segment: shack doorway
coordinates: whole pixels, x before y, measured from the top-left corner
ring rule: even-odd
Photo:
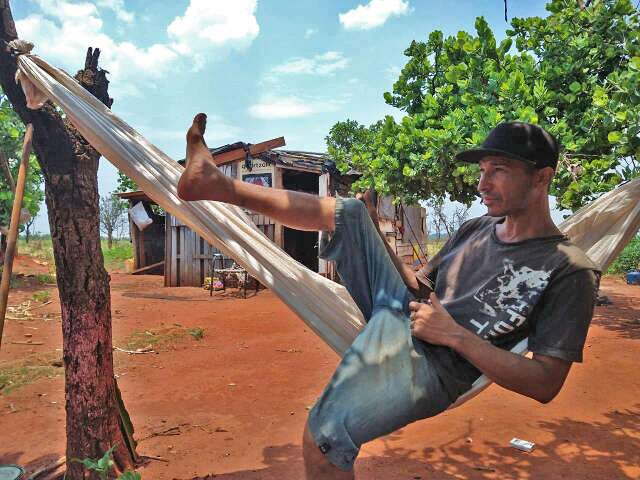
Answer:
[[[286,253],[302,264],[313,271],[318,272],[318,233],[301,231],[283,227],[283,247]],[[319,175],[315,173],[289,169],[282,169],[282,187],[287,190],[299,191],[315,195],[319,195]]]

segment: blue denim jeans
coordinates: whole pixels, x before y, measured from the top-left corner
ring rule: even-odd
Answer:
[[[335,261],[337,270],[343,283],[364,315],[367,324],[345,354],[326,388],[309,414],[308,426],[315,442],[331,463],[343,470],[351,470],[362,444],[401,428],[414,421],[436,415],[446,409],[452,403],[434,369],[425,356],[424,349],[429,347],[410,334],[408,304],[412,297],[391,259],[363,203],[355,199],[336,199],[336,228],[332,238],[320,254],[323,258]]]

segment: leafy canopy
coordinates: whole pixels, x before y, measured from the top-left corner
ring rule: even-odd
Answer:
[[[540,124],[558,138],[564,148],[552,190],[563,208],[576,209],[623,181],[640,174],[640,15],[628,0],[598,0],[583,10],[576,0],[553,0],[546,5],[550,16],[513,19],[505,40],[498,44],[485,19],[479,16],[475,23],[475,35],[462,31],[445,39],[441,31],[430,32],[427,42],[413,41],[404,53],[409,58],[392,90],[384,94],[385,102],[404,111],[406,115],[398,123],[390,115],[368,128],[350,120],[334,125],[327,138],[329,152],[343,172],[353,167],[364,175],[353,187],[359,189],[373,186],[382,193],[394,195],[411,204],[422,199],[446,197],[468,204],[476,197],[477,166],[455,163],[453,156],[459,151],[480,144],[490,129],[500,122],[518,120]]]
[[[137,191],[138,187],[136,183],[129,177],[120,171],[118,171],[117,187],[115,191],[116,193],[120,192],[124,192]]]
[[[9,166],[14,182],[17,181],[22,149],[22,144],[25,131],[25,127],[12,108],[5,94],[0,90],[0,149],[9,161]],[[28,210],[32,217],[37,216],[44,197],[42,188],[43,179],[39,165],[34,155],[30,155],[29,166],[26,180],[24,197],[22,206]],[[14,195],[1,167],[0,168],[0,226],[8,226],[10,221]]]

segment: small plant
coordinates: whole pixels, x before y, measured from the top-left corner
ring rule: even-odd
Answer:
[[[202,328],[196,327],[195,328],[189,329],[188,332],[195,340],[201,340],[204,336],[204,331]]]
[[[45,303],[51,299],[51,292],[47,290],[43,290],[35,293],[32,296],[33,300],[41,303]]]
[[[111,454],[115,449],[117,445],[115,445],[106,451],[100,459],[96,459],[86,458],[82,460],[76,459],[71,460],[75,462],[82,463],[87,470],[97,472],[101,480],[108,480],[108,475],[110,471],[114,466],[114,462],[111,458]],[[126,471],[116,479],[119,480],[141,480],[141,475],[135,472],[130,471]]]
[[[37,282],[44,285],[49,284],[55,284],[56,282],[56,276],[53,274],[37,274],[35,277]]]
[[[138,472],[127,471],[122,474],[122,475],[118,477],[118,480],[141,480],[141,476]]]
[[[97,472],[101,480],[108,480],[108,474],[114,464],[113,460],[111,459],[111,455],[116,446],[115,445],[105,452],[102,458],[96,459],[86,458],[82,460],[76,459],[71,460],[75,462],[82,463],[87,470]]]

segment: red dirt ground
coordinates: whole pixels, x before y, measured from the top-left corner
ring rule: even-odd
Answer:
[[[234,289],[209,297],[206,291],[193,288],[163,288],[161,277],[113,274],[111,279],[114,344],[119,346],[132,332],[169,327],[176,323],[188,328],[201,327],[206,335],[199,342],[188,336],[158,349],[159,354],[131,355],[115,351],[117,379],[135,428],[139,454],[163,457],[166,461],[151,460],[139,470],[145,480],[212,478],[230,480],[302,479],[301,436],[308,406],[312,405],[339,360],[272,292],[262,291],[244,301]],[[585,364],[574,365],[562,393],[547,406],[494,386],[467,404],[433,419],[422,421],[365,446],[356,467],[362,479],[640,479],[640,288],[615,279],[604,279],[603,291],[615,304],[597,309],[585,350]],[[0,396],[0,463],[19,463],[32,471],[64,454],[64,393],[62,376],[38,381]],[[30,351],[60,355],[61,333],[57,293],[52,286],[54,302],[33,312],[55,314],[47,320],[7,321],[0,363],[22,357]],[[532,453],[523,453],[508,446],[512,436],[530,440],[538,445]],[[11,292],[10,306],[30,298],[40,287],[26,286]],[[22,256],[14,271],[34,274],[40,267]],[[26,340],[25,333],[43,346],[18,345],[10,342]],[[178,435],[155,435],[167,431]]]

